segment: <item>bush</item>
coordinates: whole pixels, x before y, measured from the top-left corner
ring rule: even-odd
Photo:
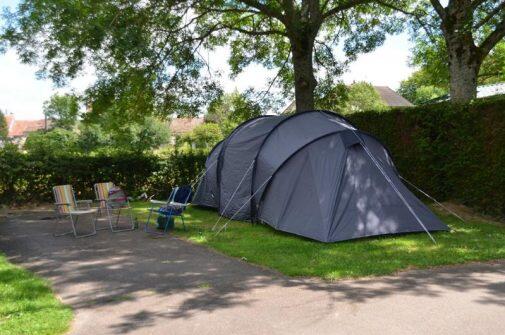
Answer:
[[[78,197],[82,199],[94,199],[93,183],[107,181],[111,181],[120,186],[130,195],[136,196],[144,192],[159,197],[167,197],[170,190],[173,186],[191,183],[202,169],[205,161],[205,154],[188,152],[183,154],[174,152],[162,157],[146,154],[140,155],[134,154],[91,156],[64,155],[49,157],[34,156],[19,152],[15,147],[9,146],[0,151],[0,170],[4,171],[0,176],[0,203],[48,202],[52,200],[52,187],[56,185],[69,184],[73,185]]]
[[[394,110],[387,112],[367,112],[350,115],[349,119],[362,130],[377,136],[388,147],[401,174],[439,200],[454,200],[485,213],[505,217],[505,95],[486,99],[480,99],[465,105],[455,105],[448,103]]]

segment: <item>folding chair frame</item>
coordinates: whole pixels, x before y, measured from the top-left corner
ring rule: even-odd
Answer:
[[[82,238],[89,237],[95,235],[96,235],[97,231],[96,226],[96,222],[98,218],[98,211],[95,212],[83,213],[78,214],[75,212],[70,211],[68,215],[64,216],[62,216],[57,220],[59,221],[63,220],[67,217],[70,221],[72,226],[72,230],[64,233],[56,234],[52,233],[54,237],[59,237],[68,235],[72,234],[76,238]],[[81,235],[77,234],[76,226],[79,220],[79,217],[88,214],[94,214],[94,216],[92,224],[93,228],[93,232],[88,234],[83,234]]]
[[[149,209],[149,213],[148,218],[145,224],[144,231],[147,233],[155,235],[163,235],[167,234],[168,225],[165,225],[163,232],[161,232],[149,229],[150,222],[153,212],[168,218],[173,217],[177,217],[177,216],[181,218],[184,230],[187,230],[182,211],[181,214],[172,214],[172,209],[167,213],[160,213],[159,210],[162,205],[172,206],[173,207],[177,205],[172,204],[175,198],[176,194],[180,187],[176,187],[172,189],[172,190],[167,201],[166,202],[157,200],[151,200],[151,206]],[[191,194],[189,194],[184,204],[182,204],[178,207],[183,207],[183,209],[188,206],[187,202]],[[157,205],[157,208],[154,207]]]
[[[135,221],[133,217],[132,209],[127,199],[126,203],[116,207],[115,206],[111,206],[107,200],[105,200],[107,214],[110,230],[114,233],[127,231],[131,231],[135,230]],[[129,228],[117,229],[122,208],[128,210],[128,216],[131,223],[131,227]],[[113,216],[116,216],[115,224],[113,226],[112,219]],[[117,210],[117,215],[114,214],[114,210]],[[106,229],[108,228],[103,228]]]

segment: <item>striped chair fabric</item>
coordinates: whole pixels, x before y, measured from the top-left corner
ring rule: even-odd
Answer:
[[[60,185],[53,187],[53,192],[55,200],[56,209],[59,214],[68,214],[72,210],[73,210],[77,207],[76,204],[75,195],[73,189],[71,185]]]
[[[106,206],[106,201],[108,198],[110,189],[115,185],[111,182],[105,182],[101,183],[98,183],[94,185],[96,200],[99,201],[99,207],[101,208],[105,208]]]

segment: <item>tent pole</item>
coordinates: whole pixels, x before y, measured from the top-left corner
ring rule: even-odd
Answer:
[[[271,175],[270,177],[266,179],[258,189],[247,199],[244,203],[226,222],[216,233],[215,235],[218,235],[222,230],[226,228],[230,221],[235,217],[237,213],[239,213],[242,208],[245,207],[246,204],[250,202],[250,201],[272,177]]]
[[[433,201],[448,212],[453,215],[460,220],[465,223],[467,222],[463,219],[463,218],[447,207],[445,206],[433,197],[429,195],[429,194],[422,190],[411,182],[405,178],[403,176],[399,175],[401,179],[407,183],[421,193]]]
[[[191,184],[191,188],[195,188],[193,187],[198,184],[200,181],[215,164],[216,164],[217,160],[216,160],[206,169],[204,168],[197,176],[196,180]]]
[[[231,201],[237,192],[239,188],[245,179],[246,176],[249,171],[252,167],[255,161],[254,159],[244,174],[242,178],[234,191],[232,195],[225,206],[224,210],[223,208],[223,213],[225,212],[231,202]],[[213,232],[215,229],[215,228],[218,224],[223,216],[219,216],[219,217],[215,224],[213,225],[212,230]],[[218,211],[219,213],[219,208]]]
[[[379,170],[383,175],[388,182],[393,188],[395,192],[400,198],[408,209],[424,230],[428,235],[434,244],[438,244],[434,238],[420,219],[415,213],[413,209],[400,192],[386,173],[382,168],[370,151],[362,139],[358,135],[354,130],[353,132],[358,139],[360,143],[365,150],[365,151]]]

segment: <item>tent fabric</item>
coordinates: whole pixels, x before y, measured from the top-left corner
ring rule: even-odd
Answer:
[[[244,220],[249,219],[265,223],[276,229],[324,242],[332,242],[379,235],[425,231],[422,224],[428,231],[449,230],[402,182],[387,149],[374,137],[360,131],[344,118],[335,113],[324,111],[310,111],[287,116],[271,116],[252,119],[237,127],[227,139],[217,145],[208,156],[206,163],[207,172],[199,185],[193,203],[215,208],[225,217]]]
[[[235,215],[235,219],[249,219],[250,215],[249,198],[250,198],[252,182],[251,183],[253,163],[258,150],[264,139],[277,124],[282,121],[282,117],[260,117],[244,125],[227,139],[226,144],[226,150],[222,150],[220,158],[222,163],[219,173],[220,174],[219,200],[220,204],[219,211],[221,215],[228,217]]]

